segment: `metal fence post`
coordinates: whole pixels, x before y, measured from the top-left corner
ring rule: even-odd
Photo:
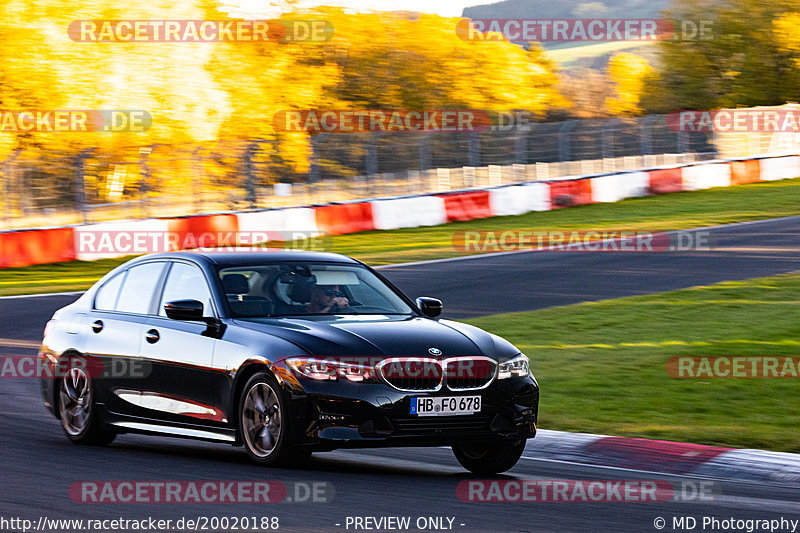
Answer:
[[[475,132],[469,133],[468,146],[468,156],[469,166],[476,167],[481,166],[481,153],[480,132]]]
[[[678,153],[681,154],[688,152],[689,143],[688,141],[688,137],[687,132],[681,131],[677,133],[677,139]]]
[[[192,200],[191,199],[194,213],[199,213],[202,209],[202,202],[199,198],[204,188],[203,185],[203,171],[202,160],[200,156],[201,147],[196,147],[192,152],[192,157],[193,175],[191,188]],[[198,192],[197,181],[200,180],[200,195]]]
[[[431,136],[434,133],[424,133],[420,139],[419,152],[419,170],[422,172],[428,170],[431,166]]]
[[[517,134],[514,139],[515,161],[516,164],[525,164],[527,160],[527,132],[520,127],[519,126]]]
[[[88,159],[95,150],[95,148],[88,148],[79,152],[75,160],[74,167],[74,187],[75,207],[81,214],[84,225],[88,221],[87,217],[88,205],[86,194],[84,178],[85,165],[86,159]]]
[[[566,120],[559,129],[559,138],[558,142],[559,158],[560,161],[569,161],[571,157],[571,144],[569,136],[572,130],[577,123],[577,120]]]
[[[11,168],[14,162],[19,155],[21,149],[17,148],[6,158],[2,165],[2,219],[5,224],[10,215],[13,219],[12,208],[12,172],[16,175],[16,171]]]
[[[373,132],[370,136],[367,146],[367,151],[365,163],[365,175],[370,177],[377,173],[378,169],[377,150],[377,142],[378,136],[377,132]]]
[[[255,208],[257,203],[257,198],[255,182],[255,168],[253,160],[258,149],[258,145],[256,142],[252,142],[247,145],[244,154],[244,163],[245,181],[244,185],[245,193],[245,200],[250,208]]]
[[[370,136],[367,146],[367,151],[365,163],[365,175],[367,180],[368,194],[372,197],[375,193],[375,183],[378,172],[378,154],[377,145],[380,133],[374,131]]]
[[[653,144],[652,125],[653,119],[658,119],[661,115],[649,115],[640,119],[640,148],[642,155],[653,155]]]
[[[320,159],[320,147],[319,145],[325,141],[328,134],[324,133],[316,134],[310,138],[311,150],[309,169],[309,183],[313,183],[319,181],[321,177],[321,167],[319,163]]]
[[[601,134],[602,150],[602,155],[603,159],[614,159],[614,138],[615,126],[619,123],[619,119],[614,118],[606,120]]]
[[[157,146],[157,144],[153,144],[153,145],[141,147],[140,152],[139,164],[141,168],[141,174],[142,178],[139,184],[139,192],[140,200],[145,216],[150,217],[149,195],[151,176],[151,170],[148,163],[148,157]]]

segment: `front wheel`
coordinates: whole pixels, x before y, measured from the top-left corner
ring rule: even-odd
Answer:
[[[251,459],[258,464],[273,466],[287,466],[293,462],[297,454],[291,448],[289,425],[291,419],[287,404],[276,380],[268,373],[258,373],[251,377],[245,386],[240,403],[240,427],[245,448]]]
[[[59,387],[58,406],[59,417],[65,434],[73,443],[92,445],[106,445],[112,442],[116,435],[112,432],[103,429],[94,399],[94,386],[88,374],[87,366],[84,359],[75,358],[70,360],[67,372],[60,381]]]
[[[517,463],[525,448],[525,439],[511,441],[485,442],[471,442],[457,443],[452,446],[453,453],[460,464],[469,471],[479,475],[491,475],[501,473],[510,469]]]

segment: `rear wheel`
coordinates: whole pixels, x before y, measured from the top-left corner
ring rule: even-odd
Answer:
[[[483,475],[490,475],[504,472],[512,468],[518,461],[524,451],[525,439],[511,441],[483,442],[471,442],[457,443],[452,446],[453,452],[459,463],[466,469],[476,474]]]
[[[60,379],[58,396],[59,416],[64,433],[74,443],[90,445],[106,445],[112,442],[116,435],[112,432],[103,429],[94,399],[94,387],[87,370],[87,366],[84,359],[74,358],[69,361],[66,374]]]
[[[245,386],[240,402],[240,425],[244,446],[252,461],[262,465],[287,466],[293,463],[298,454],[292,450],[289,427],[290,415],[287,404],[274,377],[266,373],[259,373],[252,376]]]

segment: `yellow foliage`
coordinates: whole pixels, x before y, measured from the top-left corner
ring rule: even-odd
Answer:
[[[773,33],[778,43],[779,50],[790,53],[794,55],[792,59],[795,64],[800,66],[800,13],[790,12],[782,15],[773,21]]]
[[[646,59],[631,53],[620,53],[615,55],[609,60],[608,73],[611,82],[615,84],[616,96],[605,99],[607,107],[611,115],[622,116],[632,116],[643,112],[639,105],[644,89],[644,82],[648,75],[652,72],[652,68]]]
[[[271,119],[278,111],[294,109],[440,109],[467,108],[492,112],[526,110],[538,114],[563,101],[556,88],[557,78],[553,66],[536,46],[529,51],[505,41],[464,41],[457,36],[456,26],[460,19],[409,13],[379,13],[347,14],[340,8],[325,8],[285,14],[284,19],[325,19],[334,25],[334,36],[329,42],[137,43],[74,42],[66,31],[74,20],[225,19],[215,0],[165,0],[120,3],[116,0],[6,0],[0,3],[0,109],[112,109],[145,110],[152,116],[152,126],[147,132],[107,133],[61,133],[31,132],[11,134],[0,132],[0,160],[17,146],[26,150],[51,149],[73,154],[86,147],[97,147],[99,153],[114,155],[131,146],[259,139],[277,142],[280,159],[300,173],[308,171],[310,144],[308,135],[276,132]],[[165,163],[158,177],[167,176],[178,186],[192,179],[192,165]]]

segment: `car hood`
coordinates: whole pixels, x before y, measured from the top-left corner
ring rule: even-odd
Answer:
[[[455,322],[418,317],[394,317],[381,315],[339,316],[236,319],[238,325],[286,340],[303,349],[310,355],[334,357],[392,357],[401,356],[442,358],[469,355],[485,355],[502,359],[512,356],[520,352],[506,341],[481,329]],[[435,354],[437,349],[442,354]]]

